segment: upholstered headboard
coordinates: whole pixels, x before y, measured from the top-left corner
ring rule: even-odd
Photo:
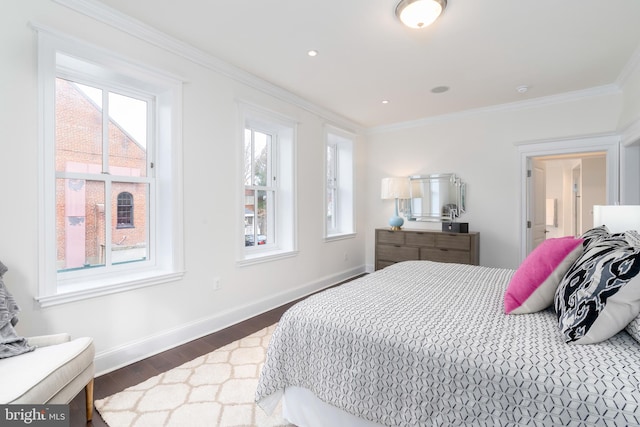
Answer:
[[[596,205],[593,207],[594,227],[605,225],[611,233],[620,233],[629,230],[635,230],[640,232],[640,205]]]

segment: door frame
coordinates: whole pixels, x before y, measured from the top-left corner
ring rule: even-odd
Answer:
[[[610,134],[597,136],[526,142],[517,144],[520,163],[520,173],[521,183],[520,222],[521,262],[525,259],[530,251],[532,239],[531,229],[527,227],[527,222],[532,216],[530,199],[532,192],[532,180],[527,178],[528,168],[533,157],[583,153],[601,151],[606,153],[606,196],[607,204],[617,204],[620,200],[620,145],[621,139],[619,135]]]

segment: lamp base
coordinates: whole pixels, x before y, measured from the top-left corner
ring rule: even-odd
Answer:
[[[391,230],[396,231],[401,230],[402,224],[403,226],[404,220],[399,216],[394,216],[389,219],[389,225],[391,229]]]

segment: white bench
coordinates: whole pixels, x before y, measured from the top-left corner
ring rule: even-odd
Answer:
[[[0,389],[0,404],[68,404],[84,387],[86,399],[86,413],[87,421],[92,420],[93,410],[93,397],[94,363],[95,350],[92,338],[86,337],[71,340],[69,333],[28,338],[29,344],[37,347],[34,351],[11,357],[0,359],[0,376],[3,385]]]

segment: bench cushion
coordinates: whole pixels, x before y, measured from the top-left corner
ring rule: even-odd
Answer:
[[[10,384],[10,387],[0,387],[0,404],[15,403],[47,403],[77,377],[93,365],[95,351],[92,338],[84,337],[67,342],[37,348],[32,352],[0,360],[0,376],[3,384]]]

